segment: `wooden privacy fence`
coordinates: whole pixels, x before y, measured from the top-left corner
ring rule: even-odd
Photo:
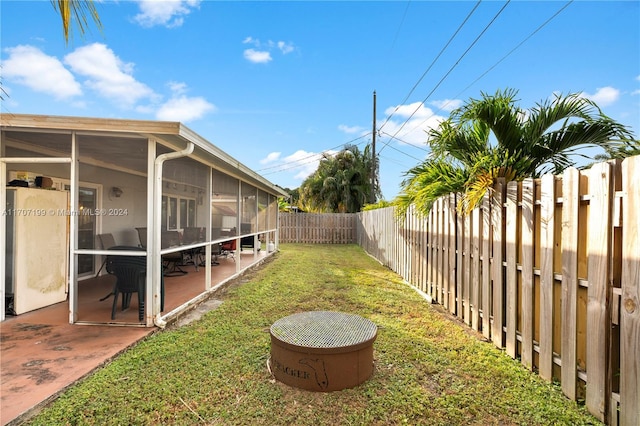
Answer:
[[[402,222],[396,221],[392,207],[359,213],[358,243],[369,253],[500,348],[548,381],[560,380],[563,393],[572,400],[583,399],[589,411],[602,421],[615,425],[640,426],[640,192],[640,156],[624,160],[598,164],[587,170],[568,169],[560,176],[546,175],[539,179],[498,185],[469,216],[461,216],[456,211],[456,195],[438,199],[428,217],[421,217],[411,209]]]
[[[356,242],[356,228],[357,214],[323,213],[324,214],[304,213],[279,213],[279,241],[286,243],[306,243],[329,244],[352,244]]]

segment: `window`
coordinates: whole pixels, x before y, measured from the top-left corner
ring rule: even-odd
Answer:
[[[191,227],[196,226],[196,199],[166,195],[162,197],[162,208],[161,217],[163,230],[172,230],[183,229],[187,227]]]

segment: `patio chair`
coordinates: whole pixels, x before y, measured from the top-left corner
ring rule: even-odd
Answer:
[[[235,253],[237,245],[236,241],[234,238],[233,240],[229,240],[221,243],[220,246],[220,256],[229,257],[231,257],[235,262]]]
[[[144,315],[145,286],[146,270],[146,259],[141,257],[123,256],[110,256],[110,263],[109,268],[116,277],[116,282],[114,290],[114,299],[112,309],[111,319],[115,320],[118,297],[122,293],[122,309],[123,311],[129,307],[132,294],[137,292],[138,296],[138,315],[139,321],[143,321]]]
[[[101,234],[97,235],[97,238],[100,243],[102,250],[107,250],[117,245],[116,244],[115,239],[111,233],[107,233],[105,234]],[[104,259],[100,267],[95,276],[97,278],[104,267],[105,267],[107,259],[105,256]]]
[[[246,236],[241,238],[241,241],[240,246],[241,250],[244,248],[249,248],[254,249],[255,245],[255,238],[252,234],[252,236]],[[242,223],[241,226],[241,234],[246,234],[251,232],[252,231],[252,227],[251,223]]]
[[[139,247],[145,248],[146,247],[147,239],[147,228],[145,227],[136,227],[136,228],[139,238],[140,244],[139,242]]]
[[[211,247],[211,253],[212,257],[211,264],[215,266],[215,265],[219,265],[218,258],[222,254],[221,245],[220,243],[216,243],[218,244],[213,244]],[[204,267],[204,263],[200,265]]]
[[[116,280],[113,291],[114,297],[111,319],[114,320],[117,306],[118,296],[122,294],[121,310],[123,311],[130,306],[131,297],[133,293],[138,293],[138,306],[139,320],[142,321],[144,317],[144,308],[146,281],[146,257],[142,256],[125,256],[109,255],[107,257],[106,268],[107,272],[115,276]],[[163,275],[161,273],[161,287],[160,310],[164,312],[164,302],[165,292]],[[122,246],[114,246],[109,250],[138,250],[138,247]]]
[[[184,264],[184,251],[178,251],[172,253],[164,254],[162,258],[165,269],[164,276],[178,276],[186,274],[188,273],[179,267]],[[180,246],[180,235],[178,231],[163,231],[161,235],[161,249]]]
[[[204,247],[199,247],[197,248],[192,248],[184,251],[183,264],[193,264],[197,272],[199,266],[204,263]],[[188,227],[183,230],[182,242],[186,245],[192,244],[204,241],[202,234],[202,228],[196,227]]]

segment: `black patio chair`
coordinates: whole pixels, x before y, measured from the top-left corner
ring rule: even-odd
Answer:
[[[196,271],[198,271],[198,267],[204,263],[204,247],[199,247],[186,250],[183,253],[183,265],[193,264]],[[203,233],[203,229],[199,227],[187,227],[183,229],[182,242],[185,245],[193,244],[204,241]]]
[[[138,293],[138,311],[139,321],[142,321],[144,317],[144,307],[146,280],[146,258],[141,256],[121,256],[109,255],[107,262],[107,268],[108,272],[116,276],[116,281],[114,289],[114,298],[112,308],[111,320],[115,319],[118,297],[121,293],[122,297],[122,311],[128,308],[130,304],[132,293]]]
[[[118,297],[122,293],[122,300],[121,305],[123,311],[130,306],[131,297],[133,293],[138,293],[138,305],[139,321],[142,321],[144,317],[144,305],[146,290],[146,257],[142,256],[126,256],[108,255],[106,263],[106,271],[116,277],[113,293],[114,297],[111,319],[115,319]],[[160,273],[161,286],[160,310],[164,312],[164,299],[165,295],[164,280],[164,275]],[[121,246],[114,246],[109,250],[139,250],[139,247]]]
[[[140,243],[139,246],[143,248],[146,247],[147,241],[147,228],[145,227],[136,227],[136,230],[138,234]]]
[[[164,275],[169,277],[172,276],[178,276],[186,274],[187,272],[180,268],[185,262],[183,250],[171,253],[165,254],[162,257],[163,263],[165,267],[164,271]],[[180,235],[178,231],[163,231],[161,235],[161,245],[162,249],[180,246]]]
[[[100,243],[102,250],[107,250],[117,245],[116,244],[115,240],[112,233],[107,233],[105,234],[101,234],[97,235],[97,238]],[[105,267],[107,259],[105,257],[100,267],[95,276],[97,278],[104,267]]]

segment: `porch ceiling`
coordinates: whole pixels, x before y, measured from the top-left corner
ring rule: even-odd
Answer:
[[[29,152],[32,157],[34,151],[44,157],[60,156],[67,157],[71,151],[71,134],[75,131],[79,145],[80,161],[104,167],[131,171],[138,174],[147,174],[147,143],[149,139],[157,140],[161,144],[158,148],[158,154],[184,149],[191,141],[196,147],[191,157],[275,195],[288,195],[282,189],[271,183],[180,123],[174,122],[165,122],[46,116],[11,114],[3,114],[0,119],[3,143],[15,150]],[[202,174],[196,167],[182,167],[181,176],[171,177],[184,182],[195,181]],[[170,160],[177,165],[191,160],[185,159]]]

